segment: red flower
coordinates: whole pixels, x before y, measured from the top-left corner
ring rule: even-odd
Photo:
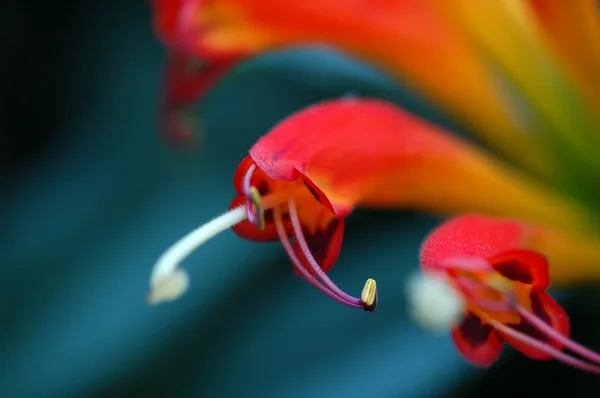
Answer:
[[[421,263],[424,271],[446,281],[462,300],[463,319],[451,326],[453,339],[458,349],[464,357],[476,365],[487,366],[496,361],[505,342],[532,359],[540,360],[554,358],[578,368],[600,374],[600,367],[584,361],[562,351],[565,348],[593,363],[600,364],[600,355],[569,339],[569,320],[565,311],[546,291],[550,283],[546,258],[537,252],[523,247],[523,227],[517,222],[489,218],[481,216],[462,216],[448,221],[432,232],[424,242],[421,253]]]

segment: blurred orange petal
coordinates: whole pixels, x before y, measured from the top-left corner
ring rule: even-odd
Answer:
[[[198,54],[255,54],[274,49],[310,43],[330,43],[346,51],[376,63],[417,89],[444,109],[469,125],[473,131],[513,160],[543,174],[550,174],[552,166],[545,150],[546,142],[523,132],[515,123],[510,108],[498,101],[494,79],[474,46],[463,38],[463,34],[426,2],[419,0],[308,0],[302,1],[282,0],[278,1],[262,0],[187,0],[181,8],[181,33],[188,49]]]
[[[528,0],[553,48],[575,79],[578,88],[586,97],[595,110],[596,116],[600,117],[600,4],[595,0],[585,0],[571,1],[566,7],[564,1],[558,0]]]
[[[593,117],[586,105],[576,93],[570,81],[561,72],[545,38],[535,21],[535,15],[529,6],[528,2],[515,0],[478,1],[460,0],[452,2],[441,0],[432,1],[457,27],[467,32],[473,42],[505,71],[524,94],[531,112],[529,116],[530,132],[534,134],[543,134],[555,140],[555,145],[570,148],[578,153],[592,163],[597,159],[596,150],[590,146],[590,142],[596,142]],[[563,2],[563,8],[570,8],[571,4],[567,7]]]

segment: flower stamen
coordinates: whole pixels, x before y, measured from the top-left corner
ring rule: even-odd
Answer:
[[[497,311],[516,310],[523,319],[527,321],[540,332],[555,342],[577,354],[589,361],[595,363],[600,364],[600,354],[593,351],[579,344],[560,333],[534,314],[529,311],[517,302],[509,293],[513,290],[508,288],[510,282],[502,282],[503,277],[499,276],[491,277],[485,284],[480,281],[475,281],[462,277],[456,279],[459,284],[463,285],[470,290],[484,287],[492,291],[503,293],[501,296],[502,300],[498,301],[490,300],[472,295],[469,296],[477,306],[491,312]]]
[[[470,311],[499,331],[531,347],[539,350],[565,363],[581,369],[600,374],[600,365],[600,354],[588,349],[563,335],[516,301],[512,293],[512,289],[508,283],[502,281],[503,277],[498,275],[493,275],[484,282],[480,279],[476,280],[459,275],[447,270],[451,280],[455,281],[457,288],[477,307],[470,307]],[[512,327],[497,321],[490,312],[516,311],[523,319],[553,342],[581,356],[584,360],[575,357],[558,349],[547,343],[534,338]],[[486,291],[498,294],[500,299],[493,300],[478,296],[483,296]]]
[[[312,270],[318,277],[335,295],[339,297],[339,301],[355,307],[363,308],[367,311],[374,311],[377,301],[377,294],[375,281],[371,279],[367,280],[360,299],[349,295],[340,289],[327,275],[322,269],[312,254],[304,236],[298,215],[294,199],[290,198],[288,202],[288,207],[290,218],[294,232],[294,236],[301,250]]]
[[[543,342],[539,341],[528,335],[503,324],[484,312],[474,309],[473,313],[483,321],[488,323],[498,331],[542,352],[543,352],[564,363],[579,369],[600,375],[600,367],[581,360],[570,355]]]
[[[572,351],[572,352],[593,363],[600,364],[600,354],[597,353],[579,344],[567,337],[563,335],[549,325],[540,318],[525,308],[516,301],[511,294],[512,290],[507,279],[498,275],[492,277],[485,283],[462,277],[455,278],[458,284],[463,286],[472,291],[479,290],[486,288],[497,293],[501,293],[501,300],[497,301],[479,297],[473,294],[469,294],[469,298],[479,307],[486,311],[497,312],[511,310],[516,310],[523,319],[527,321],[540,332],[556,343]],[[559,350],[556,350],[564,355],[568,355]],[[561,359],[564,357],[560,356],[556,359]],[[548,345],[547,345],[548,348],[555,349]],[[538,344],[545,344],[542,341]],[[506,279],[503,283],[502,279]]]
[[[517,303],[515,307],[519,314],[540,332],[544,334],[549,338],[561,345],[577,354],[581,355],[586,360],[600,364],[600,354],[585,347],[561,334],[551,327],[541,319]]]
[[[276,228],[281,242],[295,269],[314,286],[327,295],[335,300],[347,305],[355,307],[363,307],[352,302],[345,301],[328,288],[322,284],[309,272],[304,268],[295,253],[285,230],[283,223],[283,218],[281,210],[278,208],[274,208],[274,219]]]

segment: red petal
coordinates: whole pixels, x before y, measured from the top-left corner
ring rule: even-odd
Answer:
[[[462,256],[469,256],[486,258],[508,249],[515,248],[522,246],[525,235],[524,226],[514,221],[504,220],[478,215],[465,215],[453,218],[445,222],[432,231],[422,244],[420,256],[423,268],[427,269],[434,266],[439,262],[449,257]]]
[[[460,325],[452,330],[452,337],[457,348],[462,355],[468,360],[474,364],[480,366],[488,366],[496,361],[502,350],[503,342],[493,328],[487,324],[483,324],[479,318],[470,312]]]
[[[336,218],[332,217],[330,223],[324,228],[318,228],[314,234],[309,234],[308,230],[303,227],[303,233],[309,248],[313,256],[323,271],[328,272],[337,260],[341,249],[343,239],[344,225],[343,221]],[[316,277],[297,242],[295,241],[293,245],[295,253],[307,270]]]
[[[180,113],[184,108],[192,104],[199,98],[205,95],[221,77],[227,73],[246,56],[238,52],[212,51],[208,50],[202,51],[190,42],[189,31],[189,21],[183,16],[189,16],[189,12],[198,6],[196,1],[184,0],[150,0],[154,13],[154,26],[160,38],[166,45],[171,50],[164,75],[164,89],[162,109],[162,125],[169,136],[177,141],[188,139],[194,130],[187,117]]]
[[[336,214],[328,198],[323,192],[311,179],[304,175],[301,176],[306,187],[311,193],[317,201],[327,208],[334,214]]]
[[[246,156],[239,164],[234,174],[233,184],[238,194],[242,195],[244,194],[243,187],[243,181],[250,167],[255,164],[253,160],[250,156]],[[270,180],[261,169],[257,167],[253,173],[250,181],[250,185],[256,187],[262,196],[267,195],[270,191],[267,181]]]
[[[272,210],[266,210],[264,214],[265,220],[265,228],[262,230],[258,229],[255,225],[247,221],[242,222],[231,228],[241,237],[255,241],[270,241],[279,239],[275,224]],[[246,156],[240,163],[237,168],[234,175],[233,184],[238,194],[233,200],[230,205],[230,209],[246,204],[246,199],[243,193],[243,182],[248,170],[255,163],[250,156]],[[257,188],[262,197],[266,196],[271,192],[268,182],[268,177],[259,168],[255,168],[249,184]],[[287,232],[291,234],[292,228],[289,222],[289,216],[286,212],[283,217]]]
[[[163,42],[169,45],[172,45],[181,39],[178,36],[179,32],[178,25],[178,21],[182,4],[186,0],[151,0],[150,3],[154,10],[153,17],[154,27],[156,30],[158,35]]]
[[[570,331],[570,326],[568,316],[563,308],[549,295],[545,292],[533,288],[530,294],[531,305],[531,309],[534,314],[558,332],[568,338]],[[552,358],[547,354],[542,352],[528,345],[509,336],[502,335],[506,342],[522,353],[530,358],[539,360]],[[516,325],[507,325],[540,341],[546,343],[558,349],[563,347],[555,343],[541,333],[528,322],[524,321]]]
[[[548,263],[544,256],[536,252],[529,250],[510,250],[497,255],[492,256],[489,260],[497,271],[507,278],[517,282],[535,286],[541,290],[545,290],[549,286]]]
[[[183,122],[183,118],[177,112],[190,105],[203,95],[225,74],[240,60],[236,58],[208,61],[193,57],[182,52],[173,50],[169,56],[164,79],[163,118],[163,125],[169,135],[178,140],[189,137],[192,133]]]

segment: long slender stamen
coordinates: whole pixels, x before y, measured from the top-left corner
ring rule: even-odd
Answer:
[[[276,228],[281,242],[288,256],[297,270],[313,285],[333,299],[347,305],[361,308],[363,307],[362,303],[358,304],[353,302],[349,302],[341,298],[332,291],[323,285],[311,274],[303,267],[301,262],[296,255],[290,242],[284,227],[282,214],[280,209],[276,207],[274,210],[274,219]]]
[[[517,303],[516,308],[520,315],[534,326],[539,331],[561,345],[588,360],[595,363],[600,364],[600,354],[593,351],[585,347],[561,334],[541,319]]]
[[[513,300],[509,296],[505,299],[510,302],[511,307],[515,309],[523,318],[529,322],[540,332],[544,334],[555,342],[581,356],[585,359],[596,364],[600,364],[600,354],[597,353],[581,345],[561,334],[541,319]],[[495,311],[494,306],[490,306],[490,300],[476,297],[474,301],[478,306],[489,311]],[[469,280],[467,283],[473,287],[482,283]],[[559,350],[555,350],[566,356],[576,361],[580,361]],[[549,348],[554,349],[553,347],[527,336],[540,344],[544,344]],[[500,293],[504,292],[492,287],[490,288]],[[555,358],[563,360],[564,358],[561,356]],[[570,360],[568,364],[573,364]],[[580,367],[577,364],[573,366]],[[600,370],[600,366],[596,369]],[[594,372],[596,370],[589,370]],[[594,366],[590,364],[588,366]]]
[[[171,301],[177,299],[187,290],[188,280],[187,273],[182,269],[177,266],[188,256],[201,245],[215,236],[237,224],[247,219],[247,215],[246,206],[239,206],[201,226],[191,232],[178,241],[165,251],[158,260],[153,268],[152,275],[150,281],[150,290],[147,297],[147,301],[151,304],[157,304],[164,301]]]
[[[350,303],[354,303],[368,311],[374,311],[377,301],[376,289],[372,292],[368,302],[362,301],[366,298],[361,296],[361,299],[356,298],[347,294],[334,284],[321,268],[317,261],[315,260],[305,239],[297,212],[294,199],[290,198],[288,203],[290,218],[294,232],[294,236],[311,268],[314,272],[329,289],[346,302]],[[369,280],[365,286],[365,288],[372,286],[374,286],[374,281]]]
[[[555,348],[545,343],[539,341],[523,333],[505,325],[497,321],[482,311],[475,311],[475,313],[481,320],[486,322],[499,331],[523,343],[541,351],[564,363],[579,369],[600,375],[600,367],[594,365],[578,359]]]
[[[600,354],[589,349],[567,337],[561,334],[537,316],[529,311],[521,305],[516,302],[509,296],[505,296],[503,302],[496,302],[478,297],[471,297],[478,306],[489,311],[498,311],[505,310],[509,308],[514,308],[523,318],[529,322],[539,331],[557,343],[579,355],[589,361],[600,365]],[[481,283],[462,278],[461,282],[472,288],[479,286],[486,286]],[[502,291],[492,287],[487,287],[501,293]]]

